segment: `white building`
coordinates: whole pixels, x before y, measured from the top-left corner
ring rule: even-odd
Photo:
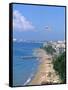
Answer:
[[[47,43],[44,43],[43,46],[44,47],[47,45],[51,45],[56,51],[55,55],[56,54],[63,53],[65,50],[65,41],[51,41]]]

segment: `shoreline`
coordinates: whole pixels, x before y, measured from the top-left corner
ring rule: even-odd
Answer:
[[[28,85],[40,85],[50,83],[50,82],[54,84],[55,83],[60,83],[61,81],[58,74],[57,76],[56,73],[54,69],[53,68],[52,60],[52,56],[47,54],[45,50],[41,49],[37,49],[36,52],[37,54],[36,55],[37,57],[41,57],[40,60],[40,64],[38,68],[38,70],[35,76],[34,77]]]

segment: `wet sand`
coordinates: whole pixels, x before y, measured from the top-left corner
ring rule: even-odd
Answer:
[[[45,50],[42,49],[38,49],[36,52],[38,57],[42,57],[40,58],[40,62],[41,62],[38,68],[38,70],[35,76],[31,82],[30,81],[29,85],[37,85],[46,84],[51,82],[52,83],[60,83],[61,81],[59,77],[59,74],[58,76],[53,68],[52,60],[52,56],[47,54],[45,51]]]

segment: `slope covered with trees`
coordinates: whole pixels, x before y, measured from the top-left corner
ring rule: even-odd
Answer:
[[[62,81],[62,83],[66,83],[66,57],[65,59],[66,55],[65,57],[66,53],[65,52],[63,53],[57,57],[53,60],[54,67],[53,67],[59,75]]]

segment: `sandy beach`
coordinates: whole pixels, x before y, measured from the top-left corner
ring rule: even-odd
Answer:
[[[47,54],[45,50],[41,49],[38,49],[36,52],[38,57],[42,57],[40,58],[40,62],[41,62],[38,68],[38,70],[35,76],[31,82],[30,81],[29,85],[37,85],[46,84],[51,82],[52,83],[60,83],[61,81],[59,77],[59,74],[58,76],[53,68],[52,60],[52,56]]]

